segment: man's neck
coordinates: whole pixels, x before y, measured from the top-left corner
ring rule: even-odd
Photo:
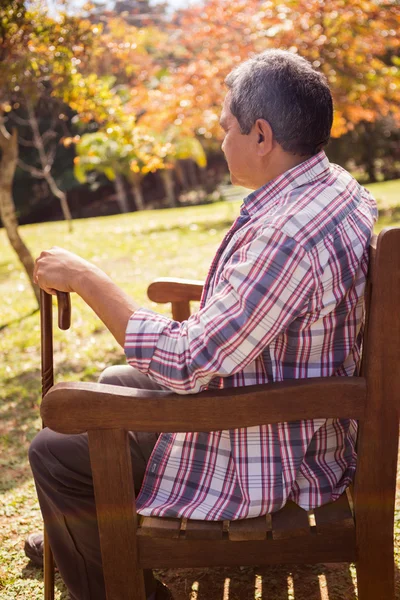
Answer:
[[[253,189],[259,189],[271,181],[293,168],[311,158],[311,155],[305,155],[303,156],[290,154],[280,149],[269,156],[266,162],[264,171],[260,173],[260,177],[258,181],[253,183],[257,186]]]

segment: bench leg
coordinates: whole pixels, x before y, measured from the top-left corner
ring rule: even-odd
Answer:
[[[359,557],[356,565],[358,596],[358,600],[395,600],[394,568],[393,541],[388,552],[381,547],[359,549]]]

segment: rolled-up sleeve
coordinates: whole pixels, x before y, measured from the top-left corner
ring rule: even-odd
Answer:
[[[126,330],[125,351],[128,363],[147,374],[161,385],[180,393],[196,393],[204,389],[214,377],[225,377],[240,371],[257,358],[267,345],[308,307],[315,284],[315,279],[307,253],[295,240],[278,230],[269,228],[233,253],[216,275],[218,279],[216,289],[203,307],[182,324],[147,309],[140,309],[131,316]]]

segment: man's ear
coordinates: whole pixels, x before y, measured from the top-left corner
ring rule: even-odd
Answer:
[[[273,149],[274,143],[274,138],[271,126],[266,120],[262,119],[257,119],[254,126],[257,140],[257,151],[260,156],[263,156],[267,154]]]

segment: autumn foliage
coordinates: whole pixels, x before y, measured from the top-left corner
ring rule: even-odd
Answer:
[[[73,110],[73,128],[61,139],[66,145],[79,142],[74,172],[81,180],[89,167],[97,168],[110,177],[117,172],[126,178],[145,175],[149,171],[171,169],[180,156],[179,141],[180,136],[198,159],[200,142],[206,151],[218,146],[222,134],[218,122],[225,89],[223,80],[233,67],[256,52],[279,47],[301,54],[326,75],[331,87],[335,102],[333,137],[339,137],[352,130],[360,123],[373,123],[387,117],[400,123],[400,7],[397,0],[274,0],[207,0],[171,14],[141,1],[139,15],[114,10],[100,11],[89,5],[84,7],[81,15],[66,13],[61,7],[56,19],[34,3],[25,4],[22,0],[7,0],[7,8],[0,14],[3,60],[0,64],[1,92],[0,105],[6,114],[23,111],[28,97],[35,104],[44,96],[61,101],[60,115]]]
[[[171,29],[175,34],[175,45],[180,51],[180,60],[175,63],[170,76],[151,96],[155,104],[167,95],[173,115],[179,121],[191,120],[195,128],[205,137],[218,135],[217,118],[224,92],[223,79],[235,65],[252,54],[270,48],[283,48],[300,54],[326,75],[332,89],[336,109],[333,134],[337,138],[361,121],[373,121],[391,113],[399,120],[400,92],[400,64],[399,53],[400,5],[394,0],[371,1],[367,0],[288,0],[284,2],[269,0],[261,3],[255,0],[240,0],[234,3],[227,0],[210,0],[203,5],[193,7],[179,14]]]

